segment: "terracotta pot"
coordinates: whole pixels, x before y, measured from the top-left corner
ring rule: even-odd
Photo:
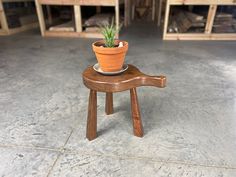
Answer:
[[[102,40],[100,41],[94,42],[92,45],[94,51],[97,59],[102,71],[106,72],[110,72],[119,71],[121,70],[124,63],[124,61],[128,48],[128,43],[129,42],[116,40],[115,43],[117,45],[121,42],[123,43],[123,47],[113,47],[115,48],[100,47],[104,45],[104,41]]]

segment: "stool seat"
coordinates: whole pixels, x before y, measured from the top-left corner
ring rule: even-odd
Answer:
[[[106,92],[106,102],[105,111],[108,115],[113,113],[113,92],[119,92],[123,91],[130,90],[131,107],[132,115],[133,127],[134,135],[139,137],[143,137],[143,130],[137,95],[136,87],[143,86],[153,86],[161,88],[165,87],[166,83],[166,76],[150,76],[143,73],[137,68],[132,65],[128,65],[128,69],[124,73],[117,75],[111,76],[107,76],[97,73],[92,67],[88,67],[83,73],[83,82],[86,87],[90,89],[88,109],[87,125],[86,136],[89,140],[94,140],[97,136],[97,92]]]
[[[139,71],[139,69],[132,65],[127,65],[129,66],[127,70],[123,73],[118,75],[111,76],[107,76],[100,74],[93,69],[93,67],[88,67],[83,73],[83,79],[85,86],[89,88],[90,89],[101,92],[119,92],[127,90],[141,86],[154,86],[162,88],[165,87],[166,81],[166,77],[164,76],[149,76]]]

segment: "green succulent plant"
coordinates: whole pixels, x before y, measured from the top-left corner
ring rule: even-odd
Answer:
[[[112,48],[116,47],[115,46],[115,37],[117,33],[118,33],[120,28],[118,29],[117,30],[115,24],[114,26],[114,21],[112,18],[112,23],[110,24],[105,24],[101,26],[100,27],[101,32],[104,37],[105,43],[105,47]]]

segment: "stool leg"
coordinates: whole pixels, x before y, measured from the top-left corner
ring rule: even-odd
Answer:
[[[107,115],[113,114],[113,93],[108,93],[107,91],[106,96],[106,100],[105,111]]]
[[[132,117],[133,123],[133,127],[134,135],[140,137],[144,136],[143,135],[143,130],[141,116],[139,108],[138,99],[137,95],[136,88],[132,88],[130,91],[131,103]]]
[[[96,138],[97,136],[97,92],[93,90],[90,90],[89,101],[88,109],[87,124],[87,131],[86,136],[90,141]]]

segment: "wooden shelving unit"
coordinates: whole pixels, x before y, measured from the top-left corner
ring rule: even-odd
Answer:
[[[39,25],[39,23],[37,22],[24,25],[23,25],[19,27],[14,28],[10,28],[8,24],[6,14],[4,8],[3,3],[8,3],[25,2],[34,2],[34,0],[0,0],[0,35],[9,35],[21,32],[38,27]]]
[[[119,8],[120,4],[125,4],[125,25],[129,25],[129,6],[130,0],[35,0],[37,12],[39,20],[40,25],[41,35],[47,37],[74,37],[95,38],[102,38],[101,34],[100,33],[92,32],[86,32],[82,30],[82,23],[81,6],[110,6],[115,8],[115,21],[117,29],[119,28],[119,19],[120,15]],[[62,31],[56,31],[50,30],[50,31],[46,29],[45,20],[42,8],[42,5],[54,5],[69,6],[73,6],[74,12],[75,27],[75,31],[66,30]]]
[[[217,8],[218,6],[222,6],[227,5],[234,6],[236,5],[236,1],[234,0],[167,0],[164,25],[163,38],[165,40],[236,40],[236,33],[214,33],[212,32],[213,24],[215,19]],[[168,33],[168,29],[170,12],[170,7],[173,6],[179,6],[182,5],[208,5],[209,7],[205,30],[203,33]]]

